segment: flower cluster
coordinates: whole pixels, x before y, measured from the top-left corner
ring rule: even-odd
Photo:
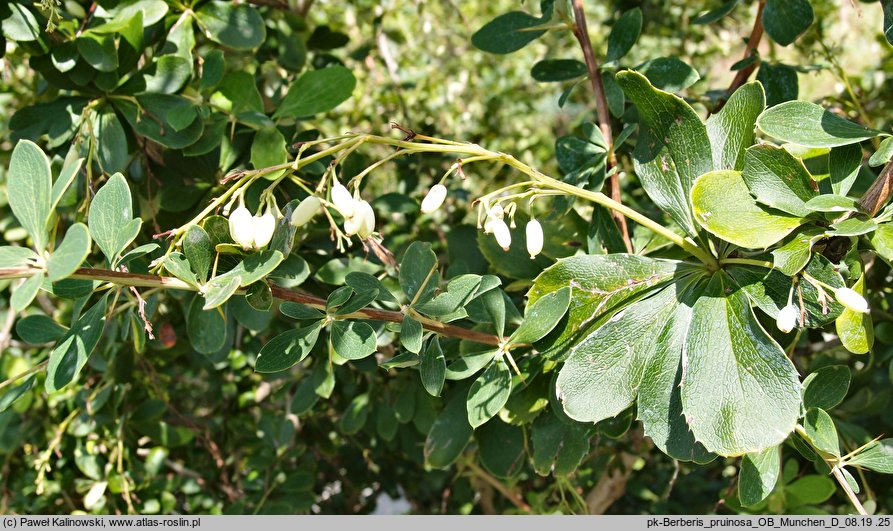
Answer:
[[[331,200],[335,207],[341,214],[344,218],[344,232],[349,236],[357,235],[361,238],[367,238],[371,236],[375,228],[375,214],[370,204],[366,201],[353,196],[346,187],[336,180],[331,191]]]
[[[245,250],[258,250],[268,245],[272,238],[276,225],[277,217],[269,203],[263,214],[259,211],[253,216],[245,206],[242,204],[229,215],[229,228],[232,239]]]

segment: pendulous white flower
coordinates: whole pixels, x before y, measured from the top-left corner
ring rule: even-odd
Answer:
[[[797,325],[798,318],[800,313],[798,309],[795,305],[789,304],[780,311],[777,317],[776,324],[778,329],[782,332],[787,333],[793,330]]]
[[[253,247],[256,249],[262,248],[269,244],[271,240],[276,227],[276,218],[268,207],[266,211],[263,215],[257,215],[253,217],[254,229]]]
[[[853,311],[861,313],[868,313],[869,309],[868,304],[865,298],[857,292],[849,288],[840,288],[835,290],[834,294],[836,299],[845,307]]]
[[[443,204],[447,194],[447,188],[441,184],[435,184],[429,191],[421,203],[421,212],[427,214],[434,212]]]
[[[348,189],[339,182],[335,181],[331,191],[331,198],[337,210],[346,218],[354,217],[356,202]]]
[[[511,243],[511,233],[509,228],[503,219],[492,219],[490,225],[490,227],[495,237],[497,242],[505,251],[509,250]]]
[[[536,219],[531,219],[526,226],[526,246],[531,259],[533,259],[543,250],[544,240],[543,230],[541,224]]]
[[[293,226],[298,227],[306,224],[318,213],[321,207],[321,202],[318,197],[311,195],[300,202],[294,210],[290,221]]]
[[[357,235],[363,238],[368,238],[374,232],[375,226],[375,218],[374,211],[369,203],[365,200],[361,200],[356,203],[354,218],[360,220],[357,229]]]
[[[501,205],[497,204],[490,209],[488,215],[496,219],[500,219],[500,220],[504,218],[505,210]]]
[[[245,206],[240,206],[230,213],[229,220],[229,226],[230,234],[234,242],[246,250],[252,248],[254,244],[254,236],[255,232],[254,225],[254,219],[249,210]]]

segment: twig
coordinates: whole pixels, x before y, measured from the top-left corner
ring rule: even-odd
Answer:
[[[575,22],[574,34],[582,49],[588,73],[596,99],[596,109],[600,128],[607,145],[607,154],[606,171],[609,171],[616,166],[616,158],[613,147],[613,137],[608,104],[600,72],[599,64],[594,53],[589,36],[583,5],[583,0],[573,0],[573,6]],[[632,254],[633,250],[625,217],[618,212],[612,210],[612,216],[621,232],[627,251]],[[619,174],[615,172],[609,176],[610,196],[616,202],[621,203],[621,193],[619,181]]]
[[[762,38],[763,32],[762,14],[765,6],[765,0],[760,0],[752,30],[747,42],[747,46],[744,55],[744,60],[757,53],[757,49]],[[738,71],[732,82],[726,92],[726,98],[720,99],[713,111],[714,113],[719,112],[733,93],[746,82],[757,66],[759,62],[755,62]]]
[[[465,464],[475,476],[491,486],[519,509],[530,514],[531,510],[529,505],[515,493],[472,461],[468,460]]]
[[[163,288],[197,292],[197,288],[176,278],[92,268],[80,268],[69,278],[89,280],[99,280],[122,286]],[[500,341],[497,336],[425,318],[420,321],[426,329],[442,335],[468,340],[479,343],[498,346]],[[325,299],[297,291],[276,286],[271,286],[272,295],[281,300],[294,302],[320,309],[326,309]],[[373,320],[400,323],[404,316],[404,312],[372,308],[366,308],[341,317]],[[35,270],[25,267],[0,269],[0,279],[23,278],[33,274]],[[245,293],[244,288],[236,293]]]

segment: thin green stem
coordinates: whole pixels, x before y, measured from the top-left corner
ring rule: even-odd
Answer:
[[[827,453],[813,444],[805,429],[802,425],[798,424],[795,427],[795,431],[801,438],[805,442],[826,462],[831,469],[831,473],[835,478],[851,503],[860,515],[867,515],[866,511],[840,470],[841,462],[840,458]]]
[[[749,259],[743,258],[725,258],[718,261],[723,265],[733,264],[744,265],[749,265],[771,269],[775,266],[772,262],[760,260]]]

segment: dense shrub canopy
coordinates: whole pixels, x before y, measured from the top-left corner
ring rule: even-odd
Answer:
[[[0,230],[0,350],[1,513],[603,513],[888,513],[893,505],[891,415],[893,339],[890,286],[893,243],[891,100],[893,1],[806,0],[638,1],[445,2],[156,0],[20,1],[0,5]]]

